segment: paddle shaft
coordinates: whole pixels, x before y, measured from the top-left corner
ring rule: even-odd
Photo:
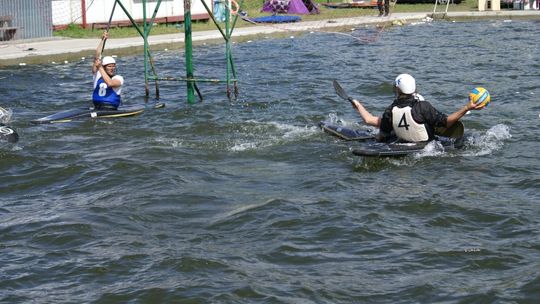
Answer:
[[[112,10],[109,20],[106,30],[107,34],[109,32],[111,24],[112,24],[112,20],[114,13],[116,7],[117,1],[115,0]],[[105,47],[106,41],[106,39],[103,43],[102,47],[101,52],[102,53]]]

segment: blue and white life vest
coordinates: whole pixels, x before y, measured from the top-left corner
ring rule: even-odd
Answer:
[[[94,104],[107,104],[116,107],[120,106],[121,100],[121,86],[114,88],[108,86],[103,79],[99,71],[98,70],[94,76],[94,88],[92,97]],[[120,80],[123,85],[123,77],[119,75],[116,75],[111,78]]]

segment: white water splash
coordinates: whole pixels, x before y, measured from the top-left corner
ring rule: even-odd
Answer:
[[[473,134],[466,139],[465,146],[460,155],[465,156],[480,156],[490,154],[494,151],[499,150],[504,145],[504,141],[512,137],[510,133],[509,127],[503,124],[499,124],[490,128],[483,134],[479,133]],[[440,142],[434,141],[426,146],[423,151],[414,155],[417,158],[439,156],[450,156],[454,154],[448,154]]]
[[[157,143],[172,147],[173,148],[179,148],[186,147],[186,146],[182,140],[175,138],[171,138],[159,137],[154,140],[157,142]]]
[[[260,122],[248,120],[236,130],[228,133],[230,135],[217,139],[209,137],[202,141],[192,137],[188,138],[179,137],[177,138],[157,138],[155,142],[174,148],[199,148],[225,150],[236,152],[254,150],[258,150],[281,145],[302,140],[319,133],[320,129],[316,125],[308,126],[299,126],[275,122]]]
[[[358,119],[347,119],[339,117],[340,116],[335,113],[330,113],[325,121],[325,122],[333,125],[337,125],[348,128],[353,129],[363,129],[377,133],[379,129],[366,125],[364,125],[360,124]]]
[[[338,115],[335,113],[330,113],[328,116],[328,120],[326,121],[332,124],[342,123],[340,122],[342,122]]]
[[[2,123],[6,124],[10,121],[12,114],[12,110],[10,109],[5,109],[1,107],[0,108],[0,123]]]
[[[485,134],[474,134],[467,139],[465,153],[464,155],[469,156],[479,156],[491,154],[492,152],[500,149],[504,145],[504,141],[512,137],[510,133],[510,128],[503,124],[499,124],[492,127],[485,132]]]
[[[315,126],[306,126],[302,127],[298,126],[275,122],[262,123],[254,121],[248,121],[249,124],[255,124],[255,127],[250,127],[242,138],[236,139],[234,145],[229,149],[236,152],[250,150],[255,150],[283,144],[288,142],[292,142],[306,138],[319,132],[319,128]],[[236,135],[242,135],[242,132]]]
[[[231,151],[238,152],[249,150],[255,150],[258,148],[264,147],[269,145],[271,144],[260,142],[261,143],[253,142],[249,142],[245,143],[241,143],[235,144],[232,148],[231,146]]]
[[[427,157],[440,156],[445,155],[445,150],[441,142],[435,141],[431,141],[431,142],[427,144],[421,152],[417,153],[415,153],[414,157],[417,158]]]

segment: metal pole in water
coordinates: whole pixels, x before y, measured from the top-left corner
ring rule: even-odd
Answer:
[[[193,70],[192,53],[192,39],[191,16],[191,0],[184,0],[184,14],[185,46],[186,71],[187,85],[187,97],[190,104],[195,102],[195,91]]]
[[[145,86],[145,91],[146,95],[144,96],[148,97],[149,95],[149,91],[148,72],[148,63],[149,59],[148,53],[149,55],[148,44],[148,33],[147,26],[148,28],[146,10],[147,0],[143,0],[143,30],[144,36],[143,34],[144,46],[144,64]]]
[[[225,0],[229,2],[228,3],[226,10],[225,21],[225,31],[226,35],[225,39],[226,49],[226,93],[229,100],[231,99],[231,92],[230,88],[231,78],[231,60],[230,62],[231,54],[231,48],[230,44],[231,32],[230,24],[231,6],[231,1],[229,0]]]

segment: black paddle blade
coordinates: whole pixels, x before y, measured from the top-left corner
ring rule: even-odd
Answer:
[[[351,102],[352,102],[352,98],[348,96],[341,86],[340,85],[336,80],[333,80],[333,85],[335,89],[336,94],[342,98],[342,99],[347,100]]]

